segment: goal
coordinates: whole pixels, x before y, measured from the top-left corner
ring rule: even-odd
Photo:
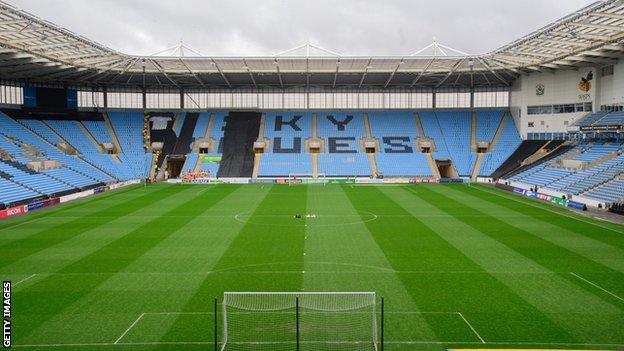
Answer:
[[[376,308],[376,297],[374,292],[225,292],[223,303],[222,351],[249,350],[285,350],[364,351],[375,351],[378,347],[378,338]]]
[[[301,174],[289,174],[287,180],[288,185],[309,184],[317,184],[326,185],[327,181],[325,173],[318,173],[316,178],[313,177],[313,174],[309,173],[305,174],[303,173]]]

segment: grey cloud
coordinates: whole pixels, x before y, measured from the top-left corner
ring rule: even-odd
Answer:
[[[7,0],[11,4],[124,53],[145,55],[161,50],[182,40],[188,45],[206,55],[225,56],[254,55],[271,55],[309,41],[320,46],[348,55],[406,55],[431,43],[434,37],[440,42],[470,53],[483,53],[505,44],[591,3],[587,0],[483,0],[479,1],[449,0],[428,1],[420,0],[373,1],[357,0],[319,0],[315,1],[259,0],[180,0],[176,1],[148,0]]]

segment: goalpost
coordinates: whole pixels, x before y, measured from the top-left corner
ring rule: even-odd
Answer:
[[[319,173],[315,179],[312,173],[292,173],[288,175],[287,181],[288,185],[307,184],[317,184],[326,185],[327,181],[325,173]]]
[[[358,351],[362,350],[375,351],[379,348],[376,309],[376,297],[374,292],[225,292],[223,303],[222,351],[251,350],[289,350]]]

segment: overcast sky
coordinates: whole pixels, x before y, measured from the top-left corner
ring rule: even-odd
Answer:
[[[207,56],[234,56],[271,55],[308,42],[347,55],[407,55],[431,43],[434,37],[441,43],[472,54],[484,53],[505,44],[589,4],[594,0],[377,0],[316,0],[312,1],[284,0],[91,0],[5,0],[13,5],[86,37],[128,54],[148,55],[174,45],[181,40],[190,47]]]

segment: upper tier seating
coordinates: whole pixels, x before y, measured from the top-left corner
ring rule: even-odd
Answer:
[[[483,176],[490,176],[513,154],[520,145],[522,141],[514,122],[510,115],[506,121],[501,134],[495,146],[493,151],[486,153],[483,157],[483,159],[479,174]]]
[[[312,160],[310,154],[305,153],[305,141],[312,136],[312,120],[311,113],[282,113],[270,112],[265,114],[265,122],[264,135],[269,141],[269,151],[262,154],[258,175],[262,177],[275,176],[287,176],[290,174],[312,174]]]
[[[416,146],[415,139],[419,137],[414,114],[410,112],[372,112],[368,114],[372,137],[378,140],[380,144],[380,151],[376,154],[376,158],[378,170],[383,176],[431,176],[431,172],[425,155],[418,150]]]
[[[468,111],[444,111],[440,112],[424,112],[420,114],[422,125],[427,136],[435,140],[436,150],[434,154],[434,158],[439,159],[451,159],[453,162],[457,171],[460,176],[470,176],[474,167],[476,160],[476,154],[471,151],[471,113]]]
[[[360,146],[360,140],[365,137],[365,127],[362,114],[358,112],[349,113],[339,112],[319,112],[317,115],[317,131],[318,137],[323,138],[325,144],[323,152],[318,154],[318,172],[327,176],[370,176],[372,171],[366,154],[361,151]]]
[[[144,114],[140,112],[111,112],[108,114],[111,123],[120,143],[122,149],[119,157],[123,164],[129,168],[133,178],[138,179],[146,178],[149,174],[149,165],[151,165],[153,155],[145,151],[143,143]]]
[[[476,141],[478,142],[485,141],[489,143],[493,141],[494,137],[505,111],[477,111],[477,118]]]
[[[618,111],[616,112],[612,112],[607,115],[600,120],[599,120],[598,124],[603,125],[609,126],[612,125],[624,125],[624,111]]]
[[[205,135],[208,127],[210,114],[207,112],[201,112],[198,117],[193,134],[193,138],[196,139],[203,138]]]
[[[582,119],[578,122],[576,124],[581,127],[585,127],[593,125],[603,126],[618,125],[624,125],[624,111],[617,111],[611,112],[602,110],[594,113]]]
[[[112,138],[108,130],[104,121],[94,121],[88,120],[81,122],[85,127],[91,134],[96,141],[100,144],[108,143],[112,143]]]

